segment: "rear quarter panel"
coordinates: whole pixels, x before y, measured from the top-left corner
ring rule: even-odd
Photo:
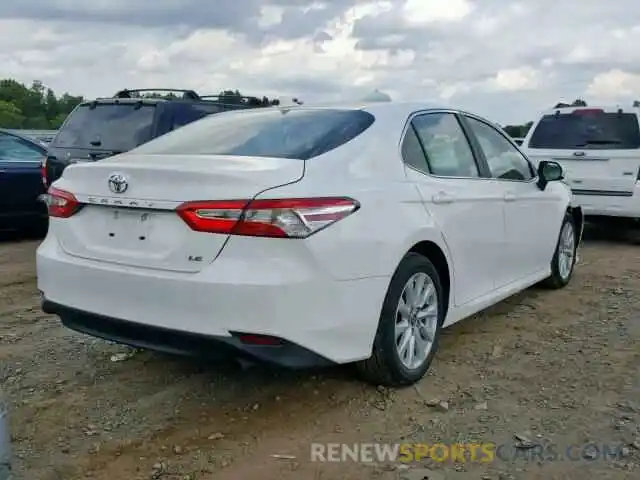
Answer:
[[[396,132],[389,131],[383,134],[378,130],[372,129],[339,149],[305,162],[305,174],[301,180],[292,184],[263,192],[256,198],[272,198],[330,196],[348,196],[360,202],[360,209],[348,217],[313,235],[298,245],[309,252],[321,268],[337,279],[343,280],[379,276],[391,276],[402,258],[412,246],[421,241],[430,241],[437,244],[447,254],[441,234],[423,207],[419,193],[414,184],[407,179],[399,153],[398,145],[402,125],[399,124]]]

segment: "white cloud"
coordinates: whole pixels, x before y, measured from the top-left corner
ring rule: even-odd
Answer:
[[[629,98],[640,99],[640,74],[633,74],[619,69],[615,69],[596,75],[587,88],[587,95],[601,99],[612,100],[620,100],[625,97]]]
[[[427,24],[433,22],[445,22],[460,21],[469,15],[472,11],[474,6],[469,0],[407,0],[404,5],[403,13],[407,21],[411,23],[422,24]]]
[[[296,0],[216,0],[215,4],[201,0],[118,0],[94,2],[75,0],[3,0],[0,4],[0,30],[4,34],[0,50],[2,74],[28,83],[37,78],[56,91],[95,97],[107,95],[121,88],[158,87],[190,88],[212,94],[228,88],[237,88],[247,94],[300,97],[308,102],[347,97],[359,98],[377,88],[391,94],[394,100],[438,98],[490,117],[499,123],[522,122],[562,99],[584,97],[588,102],[607,101],[629,103],[640,96],[640,19],[640,4],[635,0],[582,0],[578,6],[574,0],[501,1],[495,0],[329,0],[304,2]]]
[[[496,89],[506,91],[517,91],[532,90],[540,87],[541,76],[540,71],[528,66],[517,68],[500,70],[489,82],[490,86]]]

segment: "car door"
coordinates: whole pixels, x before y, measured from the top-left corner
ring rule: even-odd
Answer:
[[[483,119],[464,114],[463,119],[477,141],[492,176],[504,186],[506,229],[506,245],[502,260],[510,271],[504,279],[507,283],[523,279],[548,267],[554,252],[564,212],[562,203],[564,186],[556,182],[550,183],[543,192],[537,185],[537,172],[525,155],[498,129]]]
[[[421,195],[425,209],[442,231],[445,242],[451,254],[453,265],[454,301],[456,306],[461,306],[493,291],[496,287],[496,275],[500,276],[500,259],[505,240],[505,228],[503,208],[503,197],[499,182],[487,178],[486,166],[479,165],[455,112],[427,112],[413,117],[403,139],[402,150],[408,178],[415,183]]]
[[[40,171],[41,163],[45,153],[45,149],[16,136],[0,132],[0,213],[7,215],[27,215],[39,212],[42,209],[37,197],[44,192]]]

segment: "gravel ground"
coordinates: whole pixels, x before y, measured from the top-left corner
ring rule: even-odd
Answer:
[[[17,479],[223,479],[238,480],[339,479],[582,479],[639,479],[640,471],[640,247],[596,238],[586,241],[572,285],[562,291],[531,289],[445,331],[441,349],[428,376],[415,388],[392,391],[368,386],[354,380],[348,367],[318,373],[298,373],[202,364],[127,348],[71,332],[39,310],[34,267],[35,241],[7,240],[0,242],[0,381],[10,402]],[[310,462],[310,442],[370,443],[441,442],[492,442],[506,445],[501,461],[460,463],[425,461],[413,467],[379,464]],[[574,449],[575,459],[558,461],[533,455],[529,442],[550,445],[562,452],[570,445],[622,446],[616,459],[605,459],[590,450]]]

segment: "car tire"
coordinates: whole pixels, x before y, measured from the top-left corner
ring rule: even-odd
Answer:
[[[438,348],[438,342],[445,312],[442,284],[438,272],[429,259],[416,253],[408,253],[400,263],[391,280],[382,308],[371,357],[356,364],[361,376],[367,381],[376,385],[391,387],[409,386],[420,380],[426,373]],[[420,309],[419,302],[411,302],[411,292],[420,291],[421,280],[431,293],[425,296],[424,308]],[[409,343],[405,350],[400,347],[401,339]],[[408,353],[409,349],[414,352],[413,363]],[[407,307],[414,304],[409,313]],[[400,334],[406,324],[407,328]]]
[[[567,213],[564,218],[560,230],[556,247],[551,263],[551,275],[541,283],[543,287],[550,289],[560,289],[565,287],[570,281],[576,264],[578,243],[575,228],[575,224],[571,215]],[[563,267],[563,262],[567,262],[564,266]]]

